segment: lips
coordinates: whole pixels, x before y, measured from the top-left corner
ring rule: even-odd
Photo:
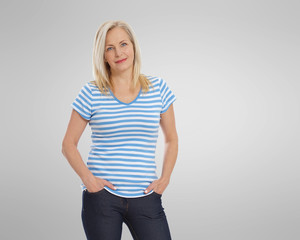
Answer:
[[[127,60],[125,59],[127,58],[120,60],[115,63],[121,63]]]

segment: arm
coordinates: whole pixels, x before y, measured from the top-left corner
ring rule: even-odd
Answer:
[[[62,153],[66,158],[73,169],[81,179],[84,184],[90,192],[95,192],[101,189],[106,185],[111,188],[115,187],[111,183],[107,181],[94,176],[88,168],[83,161],[81,156],[77,148],[78,143],[81,136],[88,122],[88,121],[80,116],[78,112],[73,109],[66,133],[62,143]]]
[[[150,192],[153,188],[153,190],[161,195],[166,188],[169,183],[174,166],[177,158],[178,150],[178,137],[175,124],[175,118],[174,113],[173,104],[171,104],[168,109],[165,113],[161,114],[161,119],[160,123],[164,136],[165,142],[165,146],[163,166],[161,177],[157,180],[152,182],[145,191],[145,193]]]

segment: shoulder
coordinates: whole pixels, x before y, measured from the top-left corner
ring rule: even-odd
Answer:
[[[94,86],[90,81],[86,81],[82,86],[79,92],[79,95],[83,97],[84,95],[84,97],[89,99],[90,101],[93,97],[94,93],[95,89],[94,91]]]
[[[97,87],[96,82],[94,81],[88,81],[84,84],[91,89],[92,89],[96,87]]]
[[[150,82],[154,85],[156,85],[160,86],[162,81],[162,78],[158,76],[146,75],[145,75]]]
[[[103,97],[107,97],[107,94],[109,94],[109,90],[106,90],[104,93],[100,91],[100,90],[95,80],[91,80],[91,81],[86,82],[85,86],[88,88],[90,92],[93,97],[99,97],[99,96]]]
[[[98,88],[95,81],[87,81],[84,86],[89,92],[93,95],[94,92],[98,90]]]
[[[84,89],[90,91],[93,87],[94,86],[92,81],[88,81],[86,82],[82,85],[82,89]]]

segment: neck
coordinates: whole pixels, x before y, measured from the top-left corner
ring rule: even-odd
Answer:
[[[117,87],[128,88],[130,89],[132,86],[133,76],[132,71],[127,71],[120,73],[116,74],[112,73],[110,78],[112,83],[113,87]]]

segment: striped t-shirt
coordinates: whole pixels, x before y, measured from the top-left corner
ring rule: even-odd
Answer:
[[[109,89],[108,95],[102,94],[96,85],[91,82],[86,82],[71,105],[84,119],[89,120],[92,134],[91,136],[92,142],[87,162],[87,166],[94,176],[110,181],[118,190],[113,190],[105,186],[105,189],[115,195],[129,198],[146,196],[154,191],[145,194],[144,191],[149,185],[152,182],[158,178],[156,172],[155,153],[160,121],[160,114],[166,112],[169,107],[176,99],[174,94],[167,85],[164,79],[156,77],[146,76],[152,83],[154,88],[151,87],[147,93],[143,93],[141,88],[137,97],[131,103],[125,103],[117,99]],[[82,183],[81,187],[84,191],[87,187]]]

